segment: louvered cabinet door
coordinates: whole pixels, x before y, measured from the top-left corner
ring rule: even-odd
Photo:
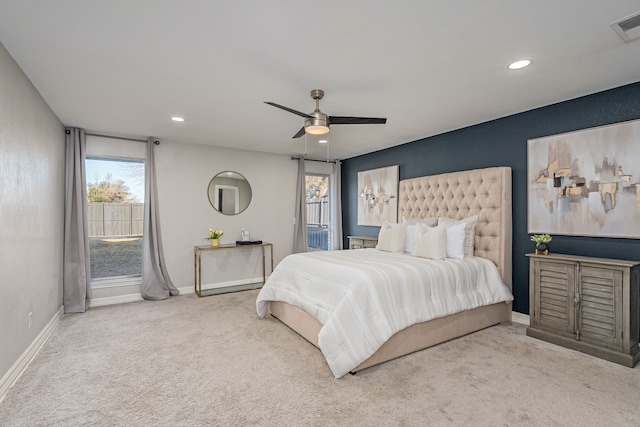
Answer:
[[[577,329],[576,333],[581,341],[603,344],[609,347],[622,348],[623,344],[622,329],[622,279],[623,275],[621,270],[596,267],[583,265],[579,267],[578,280],[578,290],[579,296]]]
[[[533,295],[533,324],[537,327],[572,335],[575,328],[575,311],[573,301],[573,297],[575,285],[575,269],[573,264],[557,262],[534,262],[532,271],[535,285]]]

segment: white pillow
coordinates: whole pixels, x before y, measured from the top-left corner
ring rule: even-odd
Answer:
[[[378,237],[378,242],[375,249],[391,252],[402,253],[404,249],[406,230],[407,224],[399,224],[384,222],[380,229]]]
[[[446,257],[456,259],[463,259],[465,255],[464,251],[465,235],[465,224],[463,223],[447,226],[440,224],[440,226],[444,226],[446,229]]]
[[[460,220],[444,217],[440,217],[438,221],[446,225],[447,226],[455,225],[463,223],[465,226],[464,256],[474,256],[475,226],[478,219],[478,215],[474,215]]]
[[[406,229],[406,233],[404,245],[404,252],[407,253],[411,254],[414,250],[415,246],[416,229],[416,225],[414,224],[408,224]]]
[[[414,218],[403,217],[402,218],[403,223],[405,223],[409,225],[414,225],[418,223],[422,223],[429,226],[434,227],[436,226],[438,222],[438,218],[436,217]]]
[[[410,254],[414,251],[415,245],[415,225],[420,223],[431,227],[435,227],[437,223],[437,218],[430,217],[428,218],[411,218],[403,217],[402,220],[404,224],[407,224],[407,227],[404,252]]]
[[[445,225],[440,225],[436,227],[430,227],[420,223],[416,225],[415,238],[415,248],[412,254],[414,256],[431,259],[444,260],[447,255],[447,231]]]

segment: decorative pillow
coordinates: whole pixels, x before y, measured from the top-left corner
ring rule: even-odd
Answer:
[[[465,224],[463,223],[447,226],[443,224],[439,225],[445,227],[446,231],[446,257],[456,259],[463,259],[465,255],[464,253],[465,233]]]
[[[415,248],[412,254],[414,256],[431,259],[444,260],[447,255],[447,229],[443,224],[436,227],[430,227],[420,223],[416,225],[415,238]]]
[[[405,224],[399,224],[384,222],[380,229],[378,237],[378,242],[376,246],[376,249],[384,251],[400,253],[404,251],[405,238],[407,225]]]
[[[407,224],[407,229],[405,243],[404,252],[410,254],[414,251],[415,245],[415,225],[420,223],[434,228],[437,224],[437,218],[411,218],[403,217],[402,220],[404,224]]]
[[[456,225],[461,223],[465,224],[465,230],[464,253],[465,256],[474,256],[475,229],[478,218],[477,214],[469,217],[459,220],[451,219],[453,218],[441,217],[439,219],[439,223],[443,223],[447,226]]]
[[[414,225],[418,223],[422,223],[431,227],[435,227],[438,223],[438,218],[436,217],[416,218],[412,218],[402,217],[403,224],[404,223],[405,223],[409,225]]]
[[[415,241],[416,225],[414,224],[407,224],[405,240],[404,245],[404,252],[407,253],[411,254],[414,250],[415,246]]]

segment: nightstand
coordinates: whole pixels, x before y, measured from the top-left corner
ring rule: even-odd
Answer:
[[[377,237],[355,236],[347,236],[349,243],[349,249],[375,248],[377,244],[378,239]]]

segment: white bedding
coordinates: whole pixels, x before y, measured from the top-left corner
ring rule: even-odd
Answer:
[[[263,319],[268,313],[268,301],[282,301],[302,309],[322,323],[318,338],[318,344],[336,378],[340,377],[356,367],[370,356],[395,333],[413,324],[494,303],[511,301],[513,296],[503,282],[495,265],[485,258],[469,257],[463,259],[431,260],[403,254],[385,252],[374,249],[311,252],[289,255],[277,266],[258,295],[256,305],[258,316]]]

